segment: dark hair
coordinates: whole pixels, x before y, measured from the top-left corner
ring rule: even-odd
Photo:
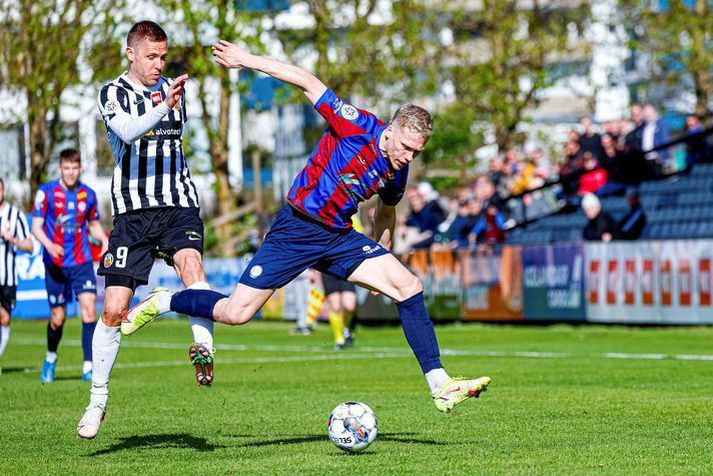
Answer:
[[[75,149],[69,148],[61,151],[59,155],[60,164],[64,162],[81,163],[81,157],[79,151]]]
[[[145,40],[143,39],[153,42],[158,42],[167,41],[167,36],[164,30],[155,22],[145,20],[135,23],[131,28],[127,36],[127,46],[131,47],[135,47],[139,40]]]

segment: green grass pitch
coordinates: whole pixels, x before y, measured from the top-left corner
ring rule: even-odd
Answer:
[[[38,373],[44,353],[45,322],[15,321],[8,349],[0,362],[4,370],[0,378],[0,474],[354,474],[643,474],[713,474],[713,328],[639,328],[561,325],[545,327],[480,325],[450,325],[437,327],[445,365],[451,373],[494,378],[488,393],[459,405],[457,415],[437,413],[399,327],[360,328],[355,348],[338,353],[331,350],[329,330],[325,324],[312,336],[290,336],[288,323],[254,322],[239,328],[216,325],[217,348],[214,388],[197,388],[186,356],[191,334],[186,320],[162,320],[124,341],[111,382],[107,417],[96,440],[83,442],[74,431],[88,399],[89,384],[79,381],[81,361],[80,324],[74,319],[64,330],[56,383],[42,386]],[[326,437],[325,422],[333,406],[350,399],[365,402],[375,410],[380,434],[367,452],[351,456],[335,448]]]

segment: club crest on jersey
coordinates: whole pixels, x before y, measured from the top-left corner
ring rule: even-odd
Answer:
[[[114,261],[114,257],[111,253],[107,252],[105,255],[103,260],[103,264],[104,268],[110,268]]]
[[[343,104],[340,110],[340,114],[346,119],[352,121],[358,118],[359,114],[357,108],[349,104]]]
[[[153,104],[160,104],[162,101],[162,96],[160,91],[156,91],[156,92],[151,93],[150,97]]]
[[[116,109],[117,107],[117,103],[115,100],[111,100],[107,102],[104,107],[105,111],[109,113],[113,113]]]
[[[77,203],[77,208],[80,212],[84,212],[86,209],[86,202],[82,201],[81,201]]]

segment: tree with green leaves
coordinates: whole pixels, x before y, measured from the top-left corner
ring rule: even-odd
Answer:
[[[551,72],[552,65],[576,51],[581,55],[587,53],[586,47],[571,40],[571,30],[582,30],[590,14],[589,2],[579,2],[574,6],[555,8],[551,2],[534,0],[526,5],[516,0],[483,0],[477,4],[437,1],[432,7],[444,12],[439,21],[441,30],[447,32],[451,40],[442,43],[439,48],[440,68],[438,75],[442,81],[449,80],[453,83],[457,102],[475,111],[476,119],[489,121],[495,129],[495,140],[501,151],[517,143],[516,130],[519,124],[527,119],[527,111],[538,104],[538,93],[552,85],[556,78]]]
[[[653,75],[654,80],[661,79],[668,83],[680,84],[682,80],[690,80],[696,97],[695,113],[705,117],[713,92],[713,80],[711,76],[711,70],[713,66],[713,3],[709,0],[669,0],[665,8],[659,9],[652,8],[651,2],[641,1],[626,1],[620,0],[619,4],[626,14],[632,39],[631,43],[633,48],[650,54],[658,68]]]
[[[60,2],[45,0],[0,0],[0,87],[24,96],[26,103],[26,117],[18,119],[27,121],[29,128],[30,186],[32,197],[43,179],[43,175],[61,135],[61,119],[62,93],[70,87],[79,83],[78,66],[78,56],[84,41],[91,40],[93,32],[98,34],[98,23],[106,19],[109,8],[121,8],[121,2],[110,2],[102,0],[67,0]]]

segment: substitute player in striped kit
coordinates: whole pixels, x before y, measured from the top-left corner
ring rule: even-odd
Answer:
[[[102,245],[103,253],[107,248],[106,234],[99,220],[98,204],[95,192],[79,179],[82,170],[80,154],[76,149],[63,149],[59,155],[60,178],[43,184],[39,188],[35,197],[32,224],[32,233],[43,246],[43,260],[45,267],[45,283],[51,315],[47,327],[47,353],[43,363],[40,378],[44,384],[55,381],[55,370],[58,357],[57,352],[66,316],[66,304],[72,302],[73,293],[79,302],[82,321],[82,345],[84,357],[82,381],[90,381],[92,377],[92,339],[96,323],[95,299],[96,295],[96,281],[89,242],[89,234]]]
[[[313,75],[298,67],[249,53],[239,46],[222,40],[212,46],[216,62],[227,68],[247,68],[263,72],[277,79],[299,87],[309,101],[327,122],[328,126],[305,166],[296,178],[288,195],[288,204],[280,212],[234,291],[229,297],[213,291],[189,290],[173,293],[165,291],[156,292],[131,310],[122,323],[122,333],[132,333],[164,312],[173,311],[210,318],[226,324],[237,325],[247,323],[274,292],[309,267],[385,294],[396,302],[404,334],[422,370],[438,411],[449,412],[457,404],[484,391],[492,379],[485,377],[470,380],[450,377],[441,365],[439,348],[433,326],[426,309],[421,281],[389,252],[395,224],[395,208],[404,194],[410,162],[423,150],[432,130],[432,118],[426,110],[413,104],[401,105],[388,125],[369,112],[347,103]],[[377,241],[355,231],[350,220],[360,203],[378,194],[374,223]]]
[[[186,121],[184,90],[187,74],[172,79],[161,76],[168,50],[166,33],[155,22],[141,21],[132,26],[127,36],[126,55],[130,63],[129,70],[103,86],[98,97],[98,107],[103,118],[115,160],[111,189],[114,223],[109,239],[109,247],[100,264],[98,274],[105,276],[106,294],[101,321],[97,323],[93,341],[93,373],[90,403],[78,425],[77,434],[84,438],[94,438],[105,415],[110,374],[118,353],[121,338],[120,325],[137,286],[147,284],[154,258],[159,257],[174,268],[186,287],[193,289],[209,289],[202,263],[203,241],[203,224],[200,217],[197,190],[191,178],[182,144],[183,125]],[[195,368],[198,385],[209,386],[213,379],[213,323],[205,318],[189,317],[195,341],[189,348],[189,359]]]
[[[16,292],[18,283],[16,265],[16,249],[31,252],[34,246],[29,235],[29,228],[23,212],[16,206],[5,201],[5,183],[0,177],[0,357],[2,356],[8,343],[10,335],[10,322],[11,314],[16,302]]]

